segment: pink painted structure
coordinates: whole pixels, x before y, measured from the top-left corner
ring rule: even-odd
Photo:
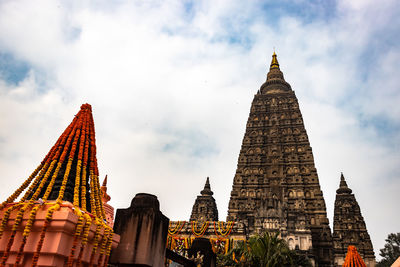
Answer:
[[[64,201],[61,206],[60,210],[54,212],[51,222],[46,234],[38,262],[38,266],[65,266],[69,256],[73,242],[76,225],[78,221],[78,216],[74,213],[72,203]],[[38,211],[33,227],[24,249],[23,257],[19,266],[31,266],[32,258],[35,251],[44,222],[48,207],[44,207]],[[10,251],[10,255],[5,266],[11,266],[15,263],[16,257],[22,238],[22,232],[30,213],[25,213],[23,219],[22,225],[17,233],[13,244]],[[95,224],[91,224],[88,242],[83,249],[82,260],[82,266],[89,266],[89,261],[92,253],[93,245],[93,239],[96,228]],[[17,211],[13,211],[10,216],[7,226],[0,241],[0,255],[4,252],[11,233],[11,228],[14,223]],[[74,267],[76,264],[81,247],[80,242],[78,242],[74,259]],[[118,244],[120,239],[119,235],[115,234],[113,236],[112,247],[115,248]],[[100,247],[94,255],[93,266],[97,266]],[[4,211],[0,211],[0,218],[3,218]],[[100,266],[104,266],[104,256]]]
[[[71,123],[61,135],[40,164],[18,189],[0,205],[0,267],[11,266],[107,266],[110,250],[119,243],[119,236],[113,233],[111,225],[113,225],[113,208],[107,204],[103,208],[103,203],[111,199],[106,193],[106,184],[100,189],[96,152],[95,131],[91,105],[83,104]]]

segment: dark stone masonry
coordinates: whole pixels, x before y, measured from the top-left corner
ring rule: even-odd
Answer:
[[[189,223],[185,224],[174,238],[190,239],[199,234],[200,229],[205,229],[201,235],[212,240],[221,240],[221,225],[233,224],[229,237],[224,237],[227,243],[236,243],[248,239],[251,235],[268,231],[280,231],[280,237],[287,241],[291,249],[295,249],[309,258],[314,266],[342,266],[349,245],[355,245],[368,267],[375,267],[375,258],[371,241],[358,205],[352,192],[347,186],[343,176],[336,196],[333,235],[328,221],[325,202],[314,161],[313,153],[303,121],[297,98],[289,83],[285,80],[274,52],[266,81],[255,94],[251,107],[239,156],[228,208],[227,222],[218,222],[218,212],[208,178],[204,189],[195,201]],[[171,227],[178,228],[181,222],[172,222]],[[198,226],[196,234],[191,226],[191,222]]]

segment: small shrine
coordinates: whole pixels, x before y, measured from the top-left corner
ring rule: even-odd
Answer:
[[[0,205],[0,266],[107,266],[109,256],[112,248],[117,246],[120,237],[112,232],[113,208],[106,203],[110,198],[106,192],[106,179],[101,189],[99,182],[99,173],[97,164],[95,131],[92,110],[90,104],[83,104],[71,123],[61,135],[40,164],[15,192]]]

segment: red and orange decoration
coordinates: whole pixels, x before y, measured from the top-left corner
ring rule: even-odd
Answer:
[[[105,222],[105,213],[102,205],[96,153],[95,131],[91,105],[83,104],[71,123],[61,135],[40,164],[16,191],[1,204],[0,208],[4,213],[0,227],[0,238],[1,238],[10,218],[11,212],[16,211],[17,213],[6,248],[0,261],[0,266],[5,266],[17,231],[20,229],[24,214],[29,214],[27,222],[23,230],[22,239],[19,248],[15,265],[20,264],[25,245],[36,219],[36,214],[41,210],[46,210],[46,216],[34,254],[31,266],[37,266],[40,253],[48,229],[54,213],[65,205],[64,198],[67,184],[74,183],[72,208],[78,217],[73,243],[67,265],[71,267],[74,263],[74,255],[78,253],[78,266],[81,262],[82,252],[88,240],[90,226],[94,223],[97,227],[94,245],[92,254],[100,249],[100,256],[96,266],[106,266],[108,257],[110,253],[113,231]],[[17,198],[25,191],[27,192],[17,202]],[[90,207],[86,198],[87,193],[90,198]],[[79,254],[76,250],[80,243],[80,249]],[[60,183],[60,187],[55,187],[56,182]]]

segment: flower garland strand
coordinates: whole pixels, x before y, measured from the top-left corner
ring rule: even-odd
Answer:
[[[28,178],[11,196],[7,198],[7,200],[3,202],[0,206],[0,210],[2,209],[8,204],[14,201],[28,186],[36,176],[38,172],[42,169],[43,165],[44,164],[40,164]]]
[[[92,221],[91,216],[87,213],[85,213],[84,216],[86,220],[85,225],[83,230],[83,234],[82,239],[81,246],[77,261],[77,266],[81,266],[81,264],[83,253],[85,246],[87,243],[91,225],[92,225]]]
[[[366,265],[357,251],[356,247],[352,245],[349,245],[348,248],[347,255],[346,253],[345,261],[343,265],[343,267],[366,267]]]
[[[104,263],[104,267],[108,267],[107,266],[112,247],[113,235],[112,230],[111,228],[110,237],[107,244],[106,249],[106,257]]]
[[[218,238],[222,240],[228,238],[233,228],[234,224],[233,220],[226,223],[228,225],[224,226],[224,222],[222,222],[218,221],[218,231],[217,230],[217,224],[215,221],[214,224],[214,230],[215,234]],[[222,225],[223,230],[221,230],[221,223]]]
[[[60,143],[57,150],[52,149],[49,156],[53,158],[52,163],[46,173],[41,183],[34,193],[30,202],[30,205],[32,205],[34,200],[38,197],[54,166],[57,158],[60,154],[62,145],[66,142],[68,148],[69,141],[68,143],[67,134],[59,138]],[[63,163],[58,162],[57,166],[46,190],[42,200],[42,205],[46,201],[53,187],[56,178]],[[38,210],[41,206],[36,206],[31,212],[23,233],[23,238],[27,238],[30,232]],[[17,259],[16,264],[19,263],[18,259],[20,259],[22,254],[25,243],[23,242],[20,247],[17,255]],[[66,131],[70,137],[74,131],[73,127],[69,127],[71,130],[71,132]]]
[[[174,236],[178,235],[183,228],[186,222],[187,221],[178,221],[175,227],[174,227],[171,231],[169,227],[168,230],[168,235],[170,236]],[[170,224],[171,226],[171,221]]]
[[[203,236],[207,229],[209,225],[209,221],[204,222],[199,232],[196,232],[197,228],[197,223],[199,222],[195,221],[192,221],[191,223],[192,233],[198,238]]]
[[[73,204],[75,213],[78,217],[78,221],[76,227],[73,244],[68,259],[68,266],[72,266],[76,248],[78,244],[78,239],[83,231],[86,224],[84,222],[85,218],[86,218],[82,212],[79,208],[80,192],[79,193],[81,177],[80,175],[81,173],[81,168],[84,149],[86,136],[86,122],[87,120],[85,116],[82,126],[82,131],[80,132],[79,143],[78,156],[76,166],[75,186],[74,189]]]
[[[109,232],[110,234],[110,228],[106,228],[104,233],[102,242],[101,243],[100,250],[100,254],[98,260],[97,266],[101,266],[101,264],[103,260],[103,256],[105,255],[106,249],[107,244],[110,238]]]
[[[78,139],[80,131],[78,127],[75,134],[73,136],[73,130],[66,143],[69,144],[73,137],[72,147],[68,159],[66,168],[58,196],[56,200],[56,204],[53,205],[47,212],[46,217],[45,224],[42,229],[37,247],[33,257],[32,266],[33,267],[37,266],[37,261],[44,241],[45,235],[51,219],[54,212],[60,208],[66,187],[66,185],[73,161],[76,149],[77,137]],[[43,198],[47,199],[47,198],[50,193],[52,188],[55,181],[56,176],[53,175],[54,179],[52,179],[47,189]],[[65,146],[63,153],[61,155],[60,161],[63,162],[67,156],[67,148],[70,146]],[[57,168],[63,164],[62,163],[57,166]]]
[[[89,120],[86,121],[85,130],[85,140],[82,165],[82,169],[81,194],[81,206],[83,210],[83,211],[87,211],[86,193],[87,177],[87,171],[89,152],[89,133],[88,128]]]
[[[93,265],[94,257],[97,251],[98,244],[99,242],[99,238],[101,229],[101,225],[102,226],[100,221],[97,217],[95,222],[97,226],[96,229],[95,234],[93,240],[93,246],[91,254],[89,263],[89,267],[92,267]]]
[[[78,209],[77,213],[79,217],[78,216],[78,220],[75,231],[73,243],[68,260],[67,266],[70,267],[74,266],[73,265],[73,261],[75,253],[76,248],[78,244],[78,239],[82,233],[84,226],[84,218],[85,218],[80,210]]]
[[[22,239],[17,253],[15,267],[20,264],[25,246],[38,212],[42,208],[48,206],[44,222],[33,257],[31,266],[37,266],[41,249],[43,245],[47,230],[52,220],[53,214],[63,206],[63,199],[67,184],[70,179],[74,179],[73,198],[73,211],[79,217],[75,230],[74,239],[67,262],[69,266],[73,265],[76,247],[81,239],[81,245],[76,266],[80,266],[85,245],[88,241],[89,232],[93,221],[92,216],[95,220],[96,230],[91,257],[91,265],[93,265],[94,256],[100,246],[100,255],[97,264],[106,266],[111,251],[113,231],[104,221],[105,213],[100,195],[99,173],[97,164],[94,123],[90,105],[84,104],[81,109],[50,150],[41,163],[16,191],[0,205],[0,211],[5,208],[0,226],[0,239],[8,224],[10,216],[13,211],[17,211],[16,217],[12,226],[9,240],[1,259],[0,266],[4,266],[7,261],[15,236],[21,225],[25,213],[31,211],[22,234]],[[62,179],[56,202],[48,202],[47,200],[52,193],[55,183],[61,171]],[[87,187],[90,187],[90,210],[92,215],[85,212],[88,208],[86,199]],[[68,177],[73,166],[77,169],[74,178]],[[19,203],[12,203],[26,190]]]

